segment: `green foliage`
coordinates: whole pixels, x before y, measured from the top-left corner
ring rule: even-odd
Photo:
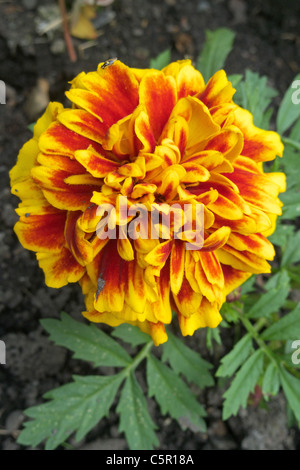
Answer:
[[[249,394],[254,391],[254,388],[258,381],[263,369],[263,360],[264,358],[262,350],[256,350],[246,361],[236,375],[227,391],[224,394],[225,401],[223,408],[223,419],[226,420],[232,415],[236,414],[241,406],[245,408]]]
[[[206,41],[203,47],[202,51],[197,60],[196,66],[203,76],[206,83],[214,73],[223,68],[227,57],[230,52],[231,52],[235,35],[234,32],[226,28],[220,28],[214,31],[206,31]]]
[[[22,431],[18,438],[19,444],[36,446],[47,437],[46,450],[53,450],[70,436],[77,429],[76,438],[77,442],[84,437],[97,423],[103,417],[107,415],[123,377],[118,375],[104,377],[94,376],[79,377],[81,376],[74,376],[74,382],[62,386],[44,395],[44,397],[53,401],[27,409],[25,414],[34,420],[25,422],[25,430]]]
[[[292,102],[292,94],[296,91],[292,86],[293,82],[300,79],[300,73],[294,79],[292,83],[286,92],[283,99],[281,103],[278,111],[276,123],[277,125],[277,129],[280,134],[284,134],[286,130],[288,130],[293,123],[300,117],[300,106]]]
[[[112,335],[113,336],[122,340],[130,344],[134,347],[145,343],[149,341],[149,337],[150,336],[145,333],[143,333],[140,329],[128,324],[121,324],[121,325],[117,327],[113,330]]]
[[[260,295],[259,299],[250,309],[247,313],[248,318],[253,318],[268,317],[273,313],[278,311],[284,304],[288,296],[290,289],[290,280],[287,272],[284,270],[272,276],[269,280],[264,286],[267,291],[265,294]]]
[[[154,445],[158,447],[159,443],[154,430],[156,427],[151,418],[147,408],[147,403],[143,393],[134,375],[130,374],[123,388],[117,410],[120,415],[120,424],[119,428],[120,432],[124,431],[130,449],[135,450],[152,450]]]
[[[216,376],[223,377],[231,377],[236,371],[240,367],[253,351],[253,340],[250,334],[247,334],[237,342],[231,352],[224,357],[223,357],[221,361],[221,365],[216,372]]]
[[[300,304],[296,309],[282,317],[280,320],[274,323],[263,332],[261,336],[263,340],[288,340],[300,338]]]
[[[169,361],[169,362],[173,369],[178,374],[183,374],[189,382],[192,382],[201,388],[214,385],[214,380],[208,370],[212,368],[211,364],[201,358],[197,353],[186,346],[179,338],[168,332],[168,341],[163,346],[163,350],[162,361]]]
[[[206,415],[204,408],[198,402],[193,394],[184,382],[180,379],[176,373],[160,361],[151,355],[148,360],[147,365],[147,381],[149,389],[149,397],[154,396],[160,406],[162,414],[169,413],[171,417],[177,420],[183,429],[188,428],[195,430],[204,432],[206,429],[205,421],[201,418]]]
[[[159,54],[158,56],[150,60],[150,68],[152,68],[160,70],[162,69],[170,63],[171,57],[171,51],[172,50],[168,49]]]
[[[259,127],[268,128],[272,112],[272,109],[266,111],[272,100],[277,95],[277,91],[267,85],[267,77],[263,76],[262,77],[250,70],[246,70],[245,75],[245,79],[236,84],[237,91],[234,97],[235,102],[244,108],[250,111],[253,115],[253,121],[255,125]]]
[[[124,431],[130,449],[150,450],[159,445],[155,432],[156,426],[149,414],[146,398],[135,376],[134,371],[143,359],[148,361],[147,376],[150,397],[155,396],[164,413],[168,413],[177,420],[183,428],[189,427],[195,431],[204,430],[206,425],[203,419],[205,412],[185,383],[177,374],[181,372],[191,381],[202,387],[214,384],[209,370],[212,366],[195,352],[191,350],[171,334],[169,346],[164,350],[163,361],[170,361],[171,369],[150,355],[150,350],[153,345],[151,338],[136,327],[129,325],[122,325],[115,329],[113,335],[134,347],[143,344],[142,348],[133,360],[124,348],[94,325],[86,325],[73,319],[64,312],[60,320],[50,319],[41,321],[54,343],[66,347],[74,352],[74,358],[93,362],[94,366],[110,366],[122,368],[118,373],[111,375],[74,376],[74,381],[45,394],[46,403],[27,409],[24,414],[33,419],[24,423],[25,427],[19,435],[18,442],[23,445],[35,447],[46,439],[45,449],[54,449],[65,441],[72,433],[76,432],[75,440],[79,441],[105,416],[107,416],[121,386],[120,400],[116,409],[120,417],[120,432]],[[177,361],[180,353],[184,356]],[[161,386],[154,386],[159,381]]]
[[[60,321],[52,319],[41,320],[42,325],[50,335],[50,337],[56,344],[70,349],[74,351],[74,358],[82,359],[88,361],[92,361],[95,367],[100,366],[109,366],[124,367],[130,363],[131,359],[127,352],[116,342],[111,338],[103,333],[100,329],[93,324],[87,325],[78,322],[63,312]]]

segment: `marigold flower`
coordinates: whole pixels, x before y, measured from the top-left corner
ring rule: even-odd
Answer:
[[[156,345],[167,340],[165,325],[172,322],[172,308],[177,314],[182,335],[191,335],[200,327],[216,327],[222,319],[219,312],[227,294],[243,283],[253,273],[269,273],[274,247],[266,238],[275,228],[276,217],[281,214],[281,204],[277,194],[285,190],[285,176],[281,173],[265,173],[261,164],[283,154],[283,146],[277,133],[254,127],[251,113],[234,104],[232,98],[235,91],[222,69],[205,84],[202,75],[186,60],[171,63],[161,71],[150,69],[131,69],[117,59],[100,64],[96,72],[78,74],[66,95],[74,106],[66,109],[59,103],[50,103],[44,114],[35,125],[33,138],[22,147],[17,163],[10,173],[12,190],[21,200],[17,212],[20,218],[14,229],[23,247],[35,251],[49,287],[60,287],[70,282],[79,282],[85,295],[86,311],[82,314],[90,320],[116,326],[124,322],[136,325],[151,335]],[[188,250],[189,234],[185,233],[181,239],[175,237],[174,219],[171,226],[169,239],[163,236],[165,227],[161,219],[158,224],[159,238],[148,237],[133,239],[127,236],[120,204],[120,197],[127,197],[129,205],[142,204],[149,210],[170,207],[176,202],[180,207],[188,203],[194,207],[201,202],[204,212],[204,240],[201,249]],[[102,204],[111,204],[116,210],[116,221],[105,223],[105,214],[98,211]],[[118,231],[117,239],[101,239],[96,233],[97,227],[104,231],[109,224]],[[135,220],[126,214],[125,221]]]

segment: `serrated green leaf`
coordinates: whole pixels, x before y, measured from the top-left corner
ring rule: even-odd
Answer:
[[[260,336],[265,340],[288,340],[300,338],[300,305],[295,310],[285,315],[278,321],[274,323],[263,332]]]
[[[253,346],[252,337],[247,333],[244,337],[237,342],[232,350],[225,356],[221,360],[221,364],[216,373],[216,376],[221,377],[227,377],[225,376],[231,377],[236,371],[244,362],[253,351]]]
[[[225,28],[220,28],[214,31],[206,30],[206,41],[204,45],[201,53],[197,61],[197,68],[203,76],[206,83],[211,77],[214,73],[223,68],[225,62],[228,55],[232,50],[235,33],[229,29]]]
[[[263,376],[262,389],[263,394],[267,396],[270,395],[274,396],[278,393],[280,385],[279,373],[278,366],[274,362],[270,362]]]
[[[293,103],[292,97],[296,91],[296,89],[292,87],[293,83],[297,80],[300,80],[300,74],[298,74],[293,81],[286,92],[279,108],[276,122],[277,126],[277,130],[281,135],[300,117],[300,105]]]
[[[299,407],[300,399],[300,379],[295,377],[287,371],[284,367],[280,365],[279,368],[280,381],[284,392],[288,402],[299,424],[300,422],[300,405]]]
[[[150,62],[150,68],[152,68],[160,70],[169,64],[171,59],[171,51],[172,50],[168,49],[159,54],[157,57],[151,59]]]
[[[121,395],[117,410],[120,415],[120,424],[119,429],[121,433],[124,430],[128,444],[131,450],[152,450],[154,446],[158,446],[159,442],[155,433],[156,426],[153,422],[149,414],[147,407],[147,403],[143,393],[135,377],[131,373],[126,381],[121,393]]]
[[[248,318],[268,317],[273,313],[278,311],[283,306],[285,301],[288,296],[290,288],[290,280],[287,272],[284,270],[272,276],[268,282],[265,285],[267,292],[261,295],[256,303],[251,307],[247,313]]]
[[[138,345],[143,344],[149,342],[151,339],[149,335],[141,331],[138,327],[128,324],[124,323],[115,328],[113,332],[112,331],[112,336],[116,337],[130,344],[134,347]]]
[[[282,267],[298,262],[300,259],[300,231],[297,232],[288,238],[287,242],[286,247],[283,251],[283,253],[281,263],[281,267]]]
[[[45,398],[51,399],[51,401],[37,406],[32,407],[26,410],[24,414],[33,419],[24,423],[25,429],[22,430],[18,438],[18,443],[23,445],[35,447],[45,439],[47,439],[45,450],[50,450],[54,449],[67,439],[77,429],[76,438],[77,442],[84,437],[108,412],[113,402],[118,389],[123,379],[122,375],[104,376],[88,376],[86,377],[74,376],[74,382],[62,386],[45,394]]]
[[[187,347],[183,342],[168,331],[168,341],[163,344],[163,350],[162,361],[169,361],[172,368],[178,374],[183,374],[189,381],[194,383],[201,388],[214,385],[214,380],[208,370],[213,367],[210,363],[202,359],[199,354]]]
[[[251,112],[253,116],[253,121],[256,126],[262,127],[263,122],[267,124],[272,110],[266,114],[265,112],[273,97],[277,96],[277,91],[267,85],[267,77],[258,74],[250,70],[246,70],[245,79],[237,84],[237,91],[235,95],[235,102]]]
[[[95,367],[102,366],[124,367],[133,361],[125,350],[115,341],[103,332],[93,324],[86,325],[75,320],[65,313],[61,314],[61,321],[54,319],[45,319],[40,321],[42,325],[50,335],[50,339],[59,345],[74,351],[74,358],[82,359],[93,362]]]
[[[184,382],[171,369],[151,355],[149,355],[147,363],[147,381],[149,390],[148,392],[150,397],[154,396],[161,409],[162,414],[169,413],[171,417],[177,420],[183,429],[189,428],[195,431],[205,432],[206,428],[205,422],[202,418],[206,414],[204,409],[198,402],[193,394]]]
[[[248,397],[251,392],[253,392],[254,388],[258,381],[263,369],[263,365],[264,355],[263,351],[259,349],[253,354],[247,360],[236,374],[230,386],[223,396],[224,396],[225,400],[223,408],[223,419],[226,420],[232,415],[236,415],[240,407],[246,407]]]

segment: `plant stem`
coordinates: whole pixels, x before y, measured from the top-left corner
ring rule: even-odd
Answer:
[[[65,0],[58,0],[59,5],[61,13],[63,25],[63,28],[64,36],[68,52],[70,60],[75,63],[77,59],[77,57],[69,31],[68,21],[65,3]]]
[[[153,346],[153,344],[152,340],[147,343],[146,344],[137,355],[131,364],[130,364],[121,371],[120,374],[125,376],[128,377],[131,371],[136,369],[139,364],[143,359],[149,355],[149,353]]]

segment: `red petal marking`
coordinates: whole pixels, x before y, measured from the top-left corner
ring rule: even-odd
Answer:
[[[74,159],[74,151],[81,149],[87,149],[91,144],[94,148],[94,149],[101,152],[101,146],[97,143],[87,138],[80,135],[73,131],[68,129],[64,126],[57,122],[53,122],[49,127],[41,136],[39,140],[39,145],[40,149],[43,153],[50,154],[66,155]]]
[[[85,233],[78,225],[78,219],[81,217],[82,213],[81,211],[69,211],[66,222],[65,231],[65,238],[69,248],[73,255],[80,264],[84,266],[92,261],[93,257],[93,250],[89,242],[85,238]]]
[[[230,293],[248,279],[251,275],[251,273],[246,273],[242,271],[236,269],[231,266],[222,264],[222,269],[224,277],[225,284],[224,287],[225,291],[225,295],[228,295]]]
[[[140,84],[139,93],[140,99],[140,103],[144,105],[146,109],[153,134],[155,139],[158,140],[176,102],[177,98],[176,86],[173,77],[166,77],[162,72],[156,71],[151,71],[144,76]]]
[[[95,115],[100,117],[103,121],[109,127],[124,117],[132,113],[138,104],[138,83],[128,67],[118,61],[111,66],[104,69],[98,68],[98,72],[91,72],[85,75],[81,79],[81,83],[87,90],[75,88],[71,88],[66,94],[69,99],[78,106],[85,109]]]
[[[274,184],[266,177],[262,174],[254,174],[254,173],[239,169],[235,169],[234,173],[225,174],[223,175],[235,183],[239,188],[241,196],[246,200],[264,211],[280,215],[281,213],[281,209],[276,199],[279,191],[278,185]]]
[[[143,109],[141,110],[138,109],[137,112],[138,113],[134,121],[134,143],[136,154],[137,154],[141,151],[151,153],[154,151],[156,143],[151,127],[147,113]]]
[[[180,314],[188,317],[197,311],[201,305],[202,295],[198,293],[194,292],[186,278],[184,276],[181,288],[178,294],[173,296],[175,303]]]
[[[185,243],[179,240],[174,240],[171,253],[170,266],[170,271],[171,289],[174,294],[178,294],[181,287],[183,281],[185,261]]]
[[[127,272],[127,262],[120,257],[117,248],[117,240],[110,240],[104,249],[102,249],[93,262],[96,278],[96,282],[97,288],[95,302],[95,307],[99,312],[110,311],[122,311],[124,302],[125,292],[125,287]]]
[[[277,155],[282,156],[283,150],[283,145],[278,134],[276,132],[263,130],[253,125],[253,117],[250,112],[238,107],[234,112],[235,119],[234,124],[241,129],[244,135],[244,146],[241,152],[243,155],[248,157],[257,162],[273,160]]]
[[[79,150],[75,152],[75,157],[87,170],[91,175],[97,178],[104,178],[108,173],[116,170],[120,165],[120,164],[112,161],[102,156],[102,155],[91,149],[85,150]]]
[[[57,118],[59,122],[72,131],[73,131],[82,136],[101,144],[109,127],[107,123],[102,122],[87,111],[79,109],[73,109],[71,110],[67,110],[59,114],[58,118]]]
[[[220,105],[224,103],[231,102],[235,90],[232,85],[227,79],[226,74],[223,69],[214,74],[208,82],[203,92],[198,95],[198,98],[209,108]]]
[[[46,284],[50,287],[61,287],[71,282],[77,282],[84,274],[85,270],[75,259],[70,251],[66,248],[62,248],[61,252],[53,254],[37,253],[37,258],[39,262],[39,266],[44,270]]]
[[[67,184],[64,180],[70,176],[70,173],[60,170],[55,170],[41,166],[33,168],[32,173],[33,179],[37,181],[42,190],[44,195],[51,205],[53,205],[59,209],[78,210],[85,210],[89,203],[94,191],[100,188],[96,185],[75,185]]]
[[[238,233],[231,233],[227,243],[231,246],[240,251],[246,250],[268,260],[273,260],[275,255],[275,251],[273,246],[271,242],[265,237],[259,233],[246,236]]]
[[[212,284],[217,284],[221,289],[224,284],[224,280],[222,271],[221,266],[216,255],[212,252],[207,253],[200,251],[200,261],[203,269],[208,280]]]
[[[230,128],[226,128],[222,131],[216,136],[209,140],[209,141],[205,146],[205,150],[215,150],[220,152],[230,161],[232,161],[239,156],[242,150],[244,141],[241,131],[233,126]]]
[[[21,216],[19,222],[15,225],[15,230],[22,245],[26,248],[34,251],[53,252],[61,251],[65,241],[64,238],[64,230],[66,218],[66,211],[58,211],[54,213],[48,213],[40,215],[27,213],[27,216]]]
[[[219,248],[224,245],[227,241],[231,231],[229,227],[224,226],[211,234],[205,239],[203,247],[201,249],[202,252],[213,251]]]
[[[86,173],[86,169],[78,162],[68,157],[63,155],[49,154],[39,153],[37,161],[40,165],[57,170],[61,170],[69,173],[72,175],[78,175]]]
[[[163,242],[158,245],[145,256],[145,261],[149,264],[155,266],[159,266],[167,261],[171,251],[173,240],[170,239],[169,241]]]

